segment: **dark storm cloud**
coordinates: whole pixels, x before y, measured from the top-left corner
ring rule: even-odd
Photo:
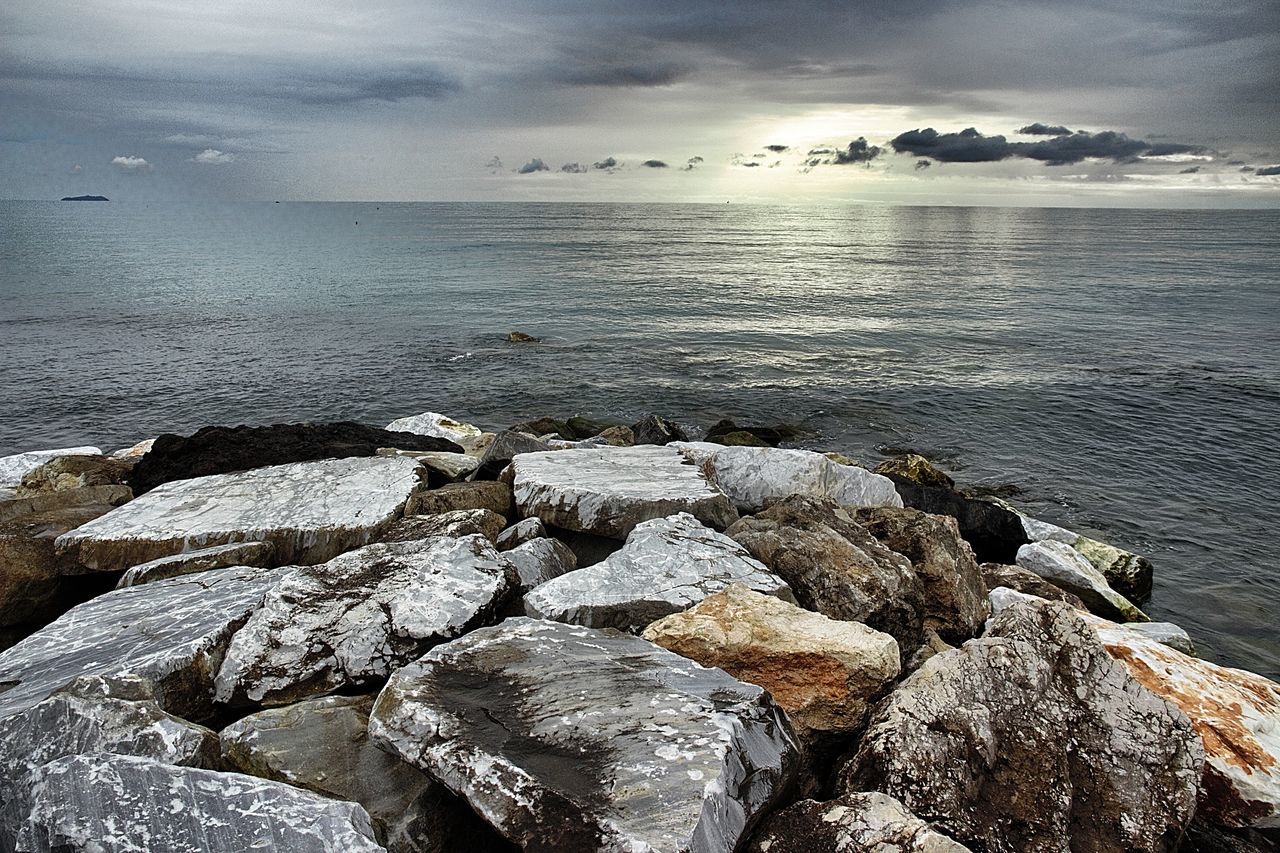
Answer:
[[[918,171],[927,169],[932,166],[932,161],[925,159],[919,159],[914,165],[914,169]]]
[[[1072,134],[1072,132],[1069,128],[1059,125],[1052,126],[1037,122],[1020,128],[1017,132],[1021,134],[1030,135],[1056,136]]]
[[[546,165],[542,159],[535,157],[515,170],[516,174],[525,175],[546,171],[550,171],[550,167]]]
[[[1201,166],[1191,166],[1183,169],[1179,171],[1179,174],[1195,174],[1201,171]]]
[[[563,173],[576,174],[583,174],[589,171],[588,167],[576,162],[571,163],[567,163],[561,166],[559,171]]]
[[[790,146],[777,144],[772,144],[764,146],[765,150],[777,153],[782,153],[788,151]]]
[[[278,93],[287,97],[291,94],[303,103],[326,105],[350,104],[365,101],[379,101],[392,103],[412,99],[439,99],[460,91],[461,86],[455,79],[435,68],[416,68],[388,72],[374,73],[364,78],[315,78],[284,82],[277,88]]]
[[[550,77],[557,82],[578,86],[619,87],[659,87],[671,85],[688,75],[690,69],[686,66],[670,62],[644,63],[614,65],[606,63],[589,63],[585,62],[570,68],[552,71]]]
[[[1124,162],[1146,157],[1205,153],[1204,147],[1178,143],[1155,143],[1133,138],[1117,131],[1104,131],[1096,133],[1081,132],[1032,143],[1010,142],[1002,135],[986,136],[972,127],[956,133],[940,133],[931,127],[904,132],[891,140],[890,144],[896,152],[931,158],[936,161],[966,163],[995,162],[1012,158],[1025,158],[1040,161],[1053,166],[1073,164],[1089,159],[1109,159],[1116,162]]]
[[[612,170],[620,167],[620,163],[616,158],[609,156],[602,160],[592,164],[592,168],[598,170]]]
[[[811,150],[805,164],[808,168],[820,165],[835,165],[868,164],[883,153],[883,149],[878,146],[869,144],[865,137],[859,137],[852,141],[844,148],[823,148]]]
[[[648,168],[657,169],[668,168],[668,164],[663,161],[655,159],[652,159],[641,162],[641,166]]]
[[[1280,175],[1280,165],[1274,165],[1265,167],[1257,168],[1254,173],[1259,176],[1271,176]]]

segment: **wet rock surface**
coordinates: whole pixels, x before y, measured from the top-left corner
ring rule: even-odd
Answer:
[[[687,608],[736,581],[764,593],[794,600],[786,583],[749,555],[743,547],[724,535],[707,528],[686,512],[641,523],[633,529],[623,548],[597,564],[545,582],[525,595],[525,612],[531,616],[593,627],[610,627],[637,632],[655,620]]]
[[[205,548],[164,557],[135,566],[127,570],[116,585],[120,588],[232,566],[253,566],[264,567],[272,564],[274,549],[269,542],[241,542]]]
[[[368,542],[399,517],[407,499],[420,488],[420,468],[414,460],[398,458],[349,458],[297,463],[165,484],[57,539],[58,550],[74,554],[81,564],[100,571],[122,569],[184,551],[234,542],[259,541],[271,543],[279,563],[320,563],[341,552]]]
[[[477,535],[456,539],[375,544],[341,555],[322,565],[297,568],[267,592],[262,604],[230,641],[216,679],[217,699],[223,703],[278,705],[349,686],[359,686],[384,679],[395,669],[442,641],[455,637],[491,618],[511,587],[498,553],[487,539]]]
[[[664,445],[674,441],[687,441],[688,437],[684,430],[677,424],[657,415],[651,414],[643,418],[631,427],[635,445],[643,444]]]
[[[455,790],[506,837],[531,851],[630,850],[733,850],[780,795],[794,772],[798,748],[783,714],[761,688],[740,683],[719,670],[706,669],[632,635],[517,617],[441,646],[396,673],[378,698],[370,723],[371,736]]]
[[[951,477],[936,467],[923,456],[909,453],[904,456],[884,461],[875,467],[875,473],[909,481],[922,486],[954,488],[955,484]]]
[[[804,800],[774,814],[760,828],[748,849],[748,853],[876,853],[969,853],[969,848],[947,837],[913,814],[897,800],[880,792],[850,793],[831,802]]]

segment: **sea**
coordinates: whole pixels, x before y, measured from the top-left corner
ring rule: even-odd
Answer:
[[[1011,487],[1013,502],[1036,516],[1149,556],[1157,573],[1148,615],[1183,625],[1207,659],[1280,677],[1280,212],[927,207],[477,203],[111,203],[0,202],[0,454],[85,443],[112,450],[163,432],[188,433],[204,425],[352,419],[374,424],[430,409],[495,429],[538,416],[582,415],[630,423],[653,411],[699,431],[726,416],[746,425],[788,423],[802,429],[795,446],[843,452],[870,465],[907,448],[925,454],[965,485]],[[540,344],[508,344],[503,337],[516,330],[540,337]]]

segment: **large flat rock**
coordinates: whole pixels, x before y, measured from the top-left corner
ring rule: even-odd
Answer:
[[[114,755],[80,755],[54,760],[33,773],[32,796],[22,815],[24,825],[17,839],[17,853],[133,853],[157,851],[168,853],[209,853],[213,851],[253,851],[257,853],[386,853],[376,842],[367,812],[358,804],[338,801],[280,783],[245,775],[174,766],[143,758]]]
[[[587,448],[519,454],[512,461],[513,486],[518,513],[524,517],[536,516],[546,524],[618,539],[625,538],[639,523],[685,511],[706,525],[723,529],[738,517],[728,498],[675,448],[647,445],[627,448]]]
[[[493,545],[480,534],[461,538],[374,544],[339,556],[321,565],[296,568],[267,593],[262,605],[231,640],[216,679],[217,697],[221,702],[277,705],[342,688],[385,679],[393,669],[419,656],[434,645],[457,636],[492,617],[511,587],[506,567]]]
[[[84,566],[99,570],[118,570],[184,551],[237,542],[268,541],[275,550],[275,559],[282,564],[324,562],[342,551],[365,544],[399,516],[409,497],[420,487],[420,467],[413,460],[401,458],[349,458],[291,464],[168,483],[65,535],[56,541],[60,550],[73,551]]]
[[[209,547],[163,557],[133,567],[126,571],[117,584],[118,589],[160,580],[234,566],[266,566],[271,563],[273,550],[270,543],[249,541]]]
[[[0,684],[9,686],[0,693],[0,719],[27,709],[77,677],[95,675],[109,676],[130,673],[156,681],[166,700],[166,710],[197,721],[209,714],[213,691],[212,679],[231,635],[260,604],[267,590],[283,576],[280,571],[234,567],[113,591],[73,608],[54,622],[0,654]]]
[[[733,583],[741,583],[758,591],[794,602],[789,586],[732,539],[706,527],[686,512],[644,522],[634,528],[623,548],[597,564],[553,578],[531,590],[524,598],[527,615],[595,627],[607,627],[638,631],[655,620],[683,610]]]
[[[757,818],[771,807],[791,779],[798,759],[797,745],[784,714],[761,688],[738,682],[720,670],[707,669],[630,634],[515,617],[442,646],[395,673],[374,706],[370,735],[466,798],[473,808],[508,838],[533,850],[732,851],[746,837]]]

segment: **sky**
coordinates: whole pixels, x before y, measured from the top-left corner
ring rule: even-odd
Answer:
[[[720,201],[1280,208],[1280,4],[1272,0],[1018,0],[894,0],[823,2],[675,0],[474,0],[450,4],[404,0],[222,0],[216,3],[175,0],[6,0],[0,7],[0,198],[48,198],[91,193],[118,199]]]

